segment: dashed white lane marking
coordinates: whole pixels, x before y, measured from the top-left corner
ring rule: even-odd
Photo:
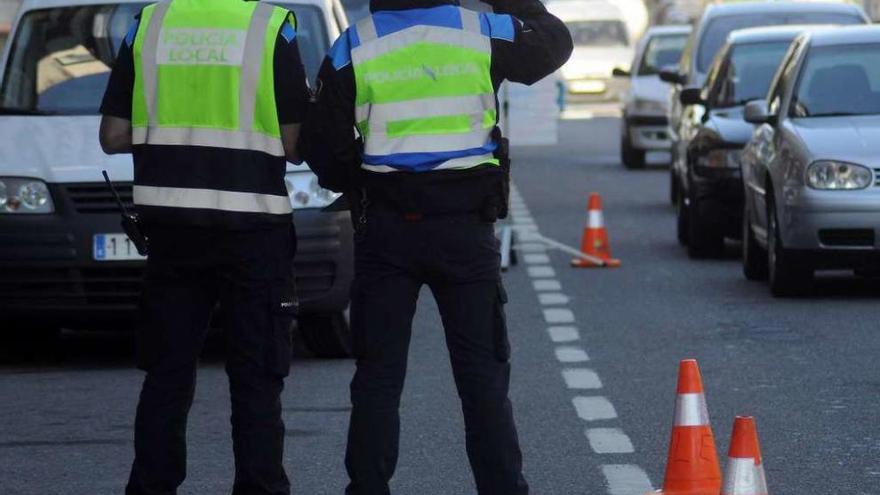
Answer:
[[[578,347],[570,346],[560,346],[555,351],[557,360],[563,363],[579,363],[589,361],[589,358],[585,350]]]
[[[540,304],[545,306],[558,305],[564,305],[569,303],[570,299],[565,295],[561,293],[554,293],[549,292],[538,294]]]
[[[548,291],[561,291],[561,283],[557,280],[545,279],[533,280],[533,286],[535,290],[539,292]]]
[[[617,413],[612,403],[604,397],[598,396],[594,397],[574,397],[573,402],[578,416],[585,421],[607,420],[617,418]]]
[[[580,339],[580,336],[577,328],[570,326],[553,326],[548,328],[548,332],[552,341],[558,343],[563,343],[576,341]]]
[[[575,321],[574,315],[571,310],[564,308],[552,308],[543,310],[544,318],[547,323],[554,324],[558,324],[571,323]]]
[[[524,255],[523,258],[524,262],[528,264],[550,264],[550,259],[547,254],[539,253],[530,253]]]
[[[523,252],[546,252],[547,250],[545,244],[538,242],[524,242],[516,244],[516,249]],[[517,239],[520,241],[523,239]]]
[[[625,464],[623,465],[606,465],[602,466],[602,470],[607,482],[610,495],[635,495],[648,493],[653,490],[649,479],[646,473],[639,466]]]
[[[533,278],[552,278],[556,276],[555,270],[551,267],[546,265],[539,265],[537,266],[532,266],[528,267],[527,271],[529,276]]]
[[[530,211],[516,188],[513,184],[511,190],[511,206],[512,224],[517,240],[516,249],[523,253],[523,260],[528,265],[527,270],[542,306],[566,306],[570,301],[569,297],[563,293],[560,282],[555,279],[556,274],[550,263],[547,246]],[[547,330],[552,341],[561,345],[554,350],[558,362],[570,365],[589,361],[589,357],[585,350],[571,343],[581,340],[578,328],[564,323],[574,323],[574,313],[566,307],[557,307],[543,309],[544,318],[550,325]],[[651,483],[646,473],[639,466],[628,464],[601,465],[610,495],[642,495],[652,490]],[[634,453],[634,447],[629,437],[619,427],[586,428],[585,435],[593,451],[601,455]],[[607,398],[600,396],[579,396],[572,399],[577,415],[583,420],[588,422],[617,419],[616,409]],[[567,368],[561,372],[567,387],[573,390],[593,390],[602,388],[601,378],[594,370],[583,368]]]
[[[617,454],[634,453],[634,448],[630,439],[620,428],[588,428],[585,433],[592,449],[599,454]]]
[[[571,389],[583,390],[588,389],[598,389],[602,388],[602,383],[596,372],[590,369],[576,368],[578,369],[567,369],[562,371],[563,378],[568,388]]]

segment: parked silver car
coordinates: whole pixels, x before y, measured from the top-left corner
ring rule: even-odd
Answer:
[[[619,68],[613,70],[616,77],[630,77],[630,86],[623,98],[623,113],[621,137],[621,162],[628,168],[642,168],[645,164],[645,156],[648,151],[669,151],[671,146],[667,117],[669,97],[669,85],[658,78],[661,70],[677,70],[677,65],[691,30],[690,26],[680,25],[678,26],[656,26],[649,29],[637,44],[634,58],[630,72]]]
[[[880,266],[880,246],[877,235],[880,230],[880,67],[880,26],[823,29],[803,34],[794,41],[777,73],[765,100],[750,102],[745,109],[745,120],[759,125],[745,149],[742,159],[745,196],[744,207],[744,272],[748,279],[769,278],[773,295],[793,295],[808,287],[816,269],[851,269],[875,272]]]

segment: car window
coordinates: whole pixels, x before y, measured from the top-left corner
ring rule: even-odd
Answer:
[[[676,34],[674,35],[658,35],[651,38],[648,43],[645,49],[641,60],[638,65],[639,69],[637,75],[641,76],[656,75],[665,67],[677,65],[687,40],[688,34]]]
[[[23,16],[11,46],[4,77],[0,90],[0,106],[19,110],[55,114],[97,114],[115,56],[136,15],[147,3],[127,3],[50,8],[30,11]],[[296,10],[298,22],[297,39],[307,74],[314,79],[329,44],[321,11],[317,7],[279,1],[282,6]]]
[[[722,108],[743,105],[747,102],[765,97],[771,82],[781,61],[789,47],[790,42],[768,42],[743,44],[732,47],[731,52],[722,74],[717,83],[717,94],[714,99],[713,106]]]
[[[619,20],[584,20],[580,21],[569,21],[565,23],[570,32],[575,46],[628,46],[629,44],[627,29],[623,22]]]
[[[73,6],[30,11],[23,16],[11,46],[0,97],[0,106],[24,110],[36,110],[57,113],[96,113],[109,77],[110,67],[135,15],[145,4]]]
[[[732,31],[751,27],[799,24],[837,24],[844,25],[865,23],[863,19],[856,14],[825,12],[773,13],[757,13],[715,17],[709,20],[707,25],[701,29],[702,37],[697,53],[697,70],[701,73],[705,73],[716,54]]]
[[[795,103],[792,109],[793,117],[816,117],[846,115],[871,115],[880,114],[880,66],[877,62],[880,58],[880,44],[852,44],[842,45],[813,47],[808,54],[798,80]]]
[[[803,39],[796,39],[791,45],[784,56],[779,69],[777,71],[770,85],[767,96],[768,108],[768,112],[772,115],[778,115],[784,94],[786,88],[798,59],[798,54],[803,44]]]

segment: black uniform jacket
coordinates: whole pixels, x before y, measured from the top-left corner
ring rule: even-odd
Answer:
[[[376,173],[361,170],[361,145],[355,134],[355,104],[356,90],[354,73],[351,63],[337,71],[328,57],[320,69],[317,86],[316,102],[304,130],[304,153],[311,168],[318,175],[321,186],[340,192],[366,191],[374,199],[390,199],[389,203],[407,205],[406,209],[420,213],[454,213],[478,210],[484,198],[502,178],[498,167],[479,167],[465,171],[450,170],[415,173],[408,172]],[[573,48],[571,37],[567,27],[557,18],[548,12],[539,0],[492,0],[495,13],[511,14],[514,18],[514,41],[492,39],[491,73],[496,92],[504,80],[531,85],[556,71],[569,57]],[[457,0],[371,0],[371,12],[433,7],[448,4],[457,4]]]

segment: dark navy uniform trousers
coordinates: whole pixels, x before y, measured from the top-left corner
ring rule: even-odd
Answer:
[[[289,335],[293,314],[290,280],[294,247],[291,226],[246,231],[222,231],[188,228],[153,228],[148,230],[151,251],[147,263],[137,347],[138,366],[147,372],[138,404],[135,428],[135,458],[126,492],[130,495],[168,495],[176,493],[186,474],[186,425],[195,387],[197,363],[215,307],[220,304],[219,316],[227,342],[226,370],[229,378],[235,471],[233,495],[288,495],[290,488],[282,463],[284,434],[280,398],[284,378],[289,372],[291,354]]]
[[[375,205],[366,215],[366,223],[357,234],[355,252],[356,273],[352,294],[351,317],[357,369],[351,385],[352,410],[346,458],[346,465],[351,481],[346,491],[347,495],[382,495],[391,493],[388,484],[394,472],[398,456],[400,419],[398,411],[406,370],[412,323],[420,288],[427,283],[438,303],[465,422],[467,451],[479,494],[484,495],[520,495],[528,493],[528,487],[521,473],[521,454],[508,393],[510,369],[510,351],[503,307],[506,297],[500,278],[500,254],[492,223],[481,221],[478,216],[433,217],[414,220]]]

